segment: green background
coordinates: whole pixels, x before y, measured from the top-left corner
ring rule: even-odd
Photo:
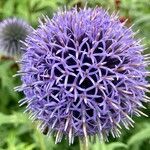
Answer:
[[[55,145],[54,142],[54,138],[49,138],[41,134],[36,128],[36,124],[31,122],[26,115],[22,113],[25,107],[19,107],[18,102],[23,96],[23,94],[14,92],[13,88],[21,83],[20,82],[19,78],[13,78],[12,75],[16,73],[19,68],[14,59],[1,56],[0,61],[0,150],[65,150],[79,150],[79,144],[78,139],[75,139],[75,143],[68,147],[68,141],[64,140],[59,144]],[[65,5],[68,9],[76,5],[79,7],[83,7],[87,1],[87,6],[94,7],[97,5],[107,9],[108,7],[110,12],[115,12],[119,11],[119,15],[121,20],[128,19],[127,26],[129,26],[134,23],[135,24],[133,28],[134,31],[139,30],[137,37],[145,38],[142,43],[146,45],[147,49],[145,53],[150,53],[150,0],[120,0],[120,6],[117,6],[117,0],[76,0],[0,0],[0,20],[10,17],[15,16],[22,18],[34,27],[36,28],[38,24],[38,18],[42,18],[42,14],[47,15],[51,18],[56,11],[60,8],[64,8]],[[107,143],[97,141],[96,143],[90,143],[90,149],[93,150],[150,150],[150,118],[143,117],[139,118],[134,118],[135,122],[135,127],[128,130],[123,128],[121,137],[117,139],[110,137],[110,141]],[[148,109],[142,111],[149,115],[150,113],[150,104],[144,104]]]

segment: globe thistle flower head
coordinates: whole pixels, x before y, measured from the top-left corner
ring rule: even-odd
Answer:
[[[23,52],[22,47],[23,49],[24,45],[21,41],[25,41],[25,39],[27,36],[32,30],[32,28],[24,21],[20,19],[18,19],[14,17],[15,18],[11,18],[3,20],[0,24],[0,53],[7,56],[14,57],[19,57]]]
[[[56,133],[56,143],[61,141],[63,135],[67,136],[69,140],[69,143],[73,143],[74,137],[78,137],[86,139],[90,136],[98,135],[102,139],[103,137],[106,141],[110,133],[114,137],[119,137],[121,125],[124,125],[127,129],[133,125],[132,115],[140,116],[142,113],[139,109],[143,107],[143,102],[147,102],[149,99],[144,93],[148,91],[147,87],[148,85],[145,78],[148,74],[145,68],[147,63],[144,59],[148,59],[149,55],[144,56],[141,54],[144,49],[139,40],[135,39],[133,31],[129,28],[125,27],[123,23],[121,23],[115,14],[109,15],[108,12],[98,8],[93,9],[89,8],[82,9],[78,11],[76,8],[69,11],[58,12],[52,19],[45,17],[45,23],[40,22],[38,29],[33,32],[26,40],[27,49],[21,61],[21,70],[17,72],[21,77],[23,84],[15,89],[24,92],[25,98],[20,101],[20,105],[27,104],[26,111],[24,112],[29,112],[31,120],[40,120],[39,127],[41,131],[49,136],[52,133]]]

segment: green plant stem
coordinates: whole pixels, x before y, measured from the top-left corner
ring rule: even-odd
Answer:
[[[87,139],[83,139],[79,138],[80,150],[89,150],[88,141]]]

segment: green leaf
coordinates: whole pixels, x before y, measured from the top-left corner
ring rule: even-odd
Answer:
[[[31,144],[31,145],[26,146],[25,150],[32,150],[37,146],[35,144]]]
[[[137,26],[140,25],[142,23],[146,23],[150,25],[150,14],[148,14],[144,16],[143,15],[138,17],[134,23],[136,27]]]
[[[129,147],[125,144],[120,142],[114,142],[107,145],[107,150],[115,150],[117,148],[123,148],[127,149]]]
[[[127,144],[130,146],[131,146],[138,143],[142,142],[147,139],[150,138],[150,128],[146,128],[144,129],[139,132],[135,134],[128,140]]]
[[[14,113],[10,115],[6,115],[2,113],[0,113],[0,125],[7,124],[16,124],[17,125],[18,124],[25,123],[27,119],[27,117],[21,113]]]
[[[5,17],[7,16],[11,16],[13,14],[14,8],[14,1],[12,0],[8,0],[10,1],[6,1],[3,8],[3,12]],[[8,10],[9,10],[9,11],[8,12]]]
[[[92,150],[107,150],[107,144],[106,146],[105,142],[101,141],[96,140],[98,141],[93,145],[91,146],[92,148]]]

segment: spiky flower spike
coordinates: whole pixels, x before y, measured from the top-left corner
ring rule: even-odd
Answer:
[[[16,90],[23,91],[26,97],[20,101],[20,105],[27,104],[26,111],[32,115],[29,117],[33,120],[40,120],[41,123],[39,127],[41,131],[49,135],[52,133],[56,133],[56,143],[61,141],[64,134],[69,138],[69,143],[72,143],[75,137],[87,139],[88,136],[97,135],[101,138],[107,140],[108,135],[111,133],[113,137],[119,137],[121,125],[123,125],[128,129],[134,122],[132,119],[133,114],[139,116],[143,113],[138,109],[143,107],[142,102],[150,100],[145,94],[148,85],[145,79],[148,73],[145,68],[148,62],[144,62],[144,56],[142,56],[143,46],[140,45],[140,41],[134,39],[134,34],[130,27],[129,29],[119,22],[118,18],[113,14],[110,16],[107,11],[105,11],[100,8],[91,9],[91,8],[80,10],[78,12],[76,8],[70,11],[58,12],[52,19],[46,18],[44,23],[40,22],[40,26],[26,40],[27,51],[23,56],[21,63],[21,69],[18,73],[22,76],[22,86],[17,87]]]
[[[21,41],[25,41],[26,36],[32,31],[31,27],[25,22],[23,20],[15,18],[11,18],[4,20],[1,22],[0,23],[0,53],[7,56],[16,57],[20,56],[23,52],[24,51],[20,48],[24,46]]]

